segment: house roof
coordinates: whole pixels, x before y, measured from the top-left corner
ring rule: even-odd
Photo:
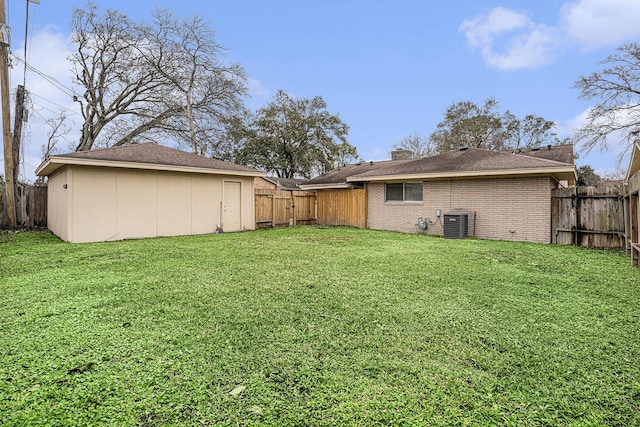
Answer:
[[[550,175],[559,180],[576,181],[575,165],[516,153],[475,148],[464,148],[429,157],[422,158],[398,165],[392,165],[388,167],[370,171],[347,178],[347,182],[418,179],[435,179],[465,177],[535,175]]]
[[[347,183],[347,179],[352,176],[357,175],[375,170],[383,169],[395,165],[401,165],[412,161],[415,159],[407,159],[405,160],[391,160],[375,162],[362,162],[355,164],[348,164],[341,166],[313,179],[307,181],[300,185],[301,188],[306,189],[339,188],[341,187],[346,188],[354,186],[351,184]]]
[[[269,176],[264,177],[264,179],[281,188],[286,189],[297,189],[298,185],[306,181],[305,179],[284,178]]]
[[[551,160],[564,163],[573,164],[574,162],[574,149],[573,144],[563,144],[554,146],[548,145],[543,147],[529,148],[525,148],[514,150],[506,150],[507,152]]]
[[[357,182],[392,180],[421,179],[437,179],[459,177],[505,176],[526,175],[550,175],[559,180],[574,182],[576,178],[575,166],[573,164],[573,145],[566,144],[536,149],[524,149],[517,151],[508,150],[498,151],[474,148],[465,148],[425,158],[374,162],[365,162],[343,166],[306,182],[299,187],[305,189],[344,188],[353,187]]]
[[[252,176],[264,176],[264,173],[251,168],[220,160],[206,157],[159,145],[155,143],[142,143],[87,151],[83,151],[50,156],[36,169],[37,176],[48,176],[64,166],[73,165],[137,169],[158,170],[213,174]]]

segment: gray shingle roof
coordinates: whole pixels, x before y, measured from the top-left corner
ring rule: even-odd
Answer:
[[[163,146],[155,143],[150,142],[148,143],[134,144],[95,150],[75,152],[66,154],[51,156],[52,157],[79,158],[86,159],[125,162],[146,163],[150,164],[180,166],[200,168],[246,171],[255,171],[255,169],[220,160],[199,155]]]
[[[255,169],[212,158],[206,157],[159,145],[155,143],[142,143],[87,151],[83,151],[51,156],[37,169],[46,172],[47,168],[42,166],[54,163],[58,165],[63,164],[68,159],[70,163],[75,159],[81,159],[90,161],[141,164],[160,166],[218,170],[225,171],[236,171],[240,173],[260,173]]]
[[[505,150],[508,152],[514,152],[517,154],[521,154],[534,157],[557,161],[559,162],[573,164],[574,162],[574,155],[573,144],[562,144],[553,146],[550,145],[537,148],[525,148],[518,150]]]
[[[391,175],[407,175],[454,172],[488,171],[561,167],[572,166],[571,164],[520,154],[514,154],[510,152],[471,148],[456,150],[438,155],[413,160],[405,163],[372,170],[352,176],[351,182],[356,178],[361,178],[365,182],[367,177]]]
[[[411,175],[424,175],[435,174],[444,175],[449,174],[454,175],[465,172],[475,172],[481,176],[483,172],[517,170],[519,171],[562,168],[564,176],[573,175],[570,171],[573,166],[573,145],[560,145],[560,146],[544,147],[538,150],[526,149],[519,153],[472,148],[457,150],[425,158],[376,162],[364,162],[360,164],[351,164],[338,168],[304,183],[303,186],[328,186],[341,184],[363,182],[372,177]]]
[[[401,165],[413,161],[413,159],[407,160],[393,160],[374,162],[364,162],[357,164],[348,164],[337,168],[330,171],[325,174],[305,182],[304,185],[319,185],[343,183],[350,177],[371,171],[380,170],[395,165]]]
[[[287,178],[283,178],[270,176],[266,176],[264,179],[284,189],[294,189],[298,188],[298,185],[307,181],[305,179]]]

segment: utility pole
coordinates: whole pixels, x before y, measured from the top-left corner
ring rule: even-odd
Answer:
[[[4,155],[5,177],[5,196],[7,203],[7,214],[9,227],[16,227],[15,193],[14,170],[11,131],[9,104],[8,60],[9,46],[8,28],[6,24],[5,4],[5,0],[0,0],[0,93],[2,113],[2,120]]]
[[[18,184],[18,180],[20,160],[20,155],[21,135],[24,118],[24,110],[25,88],[23,85],[18,85],[16,93],[14,122],[12,142],[12,146],[13,172],[13,176],[14,188]]]

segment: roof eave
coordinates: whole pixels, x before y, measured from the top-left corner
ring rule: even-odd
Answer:
[[[304,190],[312,190],[335,189],[347,189],[355,187],[353,184],[343,182],[341,183],[315,184],[308,184],[310,185],[302,184],[299,185],[299,189]]]
[[[195,167],[174,165],[157,164],[151,163],[129,162],[106,160],[87,159],[79,158],[52,156],[45,160],[36,170],[36,175],[41,176],[49,176],[62,167],[71,165],[78,166],[88,166],[114,168],[164,171],[194,173],[222,175],[230,175],[254,177],[264,177],[266,173],[259,171],[246,171]]]
[[[455,178],[472,178],[522,176],[549,175],[554,177],[560,181],[575,181],[577,177],[575,166],[569,165],[562,167],[529,168],[470,171],[452,171],[431,173],[398,174],[392,175],[364,176],[354,176],[347,178],[347,182],[360,182],[365,181],[369,182],[382,181],[433,180]]]

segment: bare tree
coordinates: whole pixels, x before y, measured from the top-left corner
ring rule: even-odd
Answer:
[[[72,24],[73,41],[77,47],[71,58],[77,83],[83,88],[84,94],[76,99],[80,104],[84,122],[77,150],[89,150],[96,144],[103,146],[123,145],[136,140],[155,140],[167,138],[189,145],[194,153],[207,151],[207,144],[215,140],[213,134],[219,130],[221,121],[241,108],[246,89],[244,71],[239,65],[225,62],[222,48],[216,41],[214,32],[204,20],[197,16],[185,21],[178,20],[170,11],[159,10],[154,13],[152,23],[134,22],[117,11],[109,10],[103,15],[97,14],[97,6],[90,2],[85,9],[74,9]]]
[[[421,136],[417,134],[412,134],[402,138],[398,143],[394,144],[394,149],[402,149],[411,151],[413,158],[417,158],[426,157],[434,155],[437,151],[435,146],[429,138]]]
[[[606,150],[608,146],[607,138],[616,132],[627,144],[629,150],[640,131],[640,43],[630,43],[617,48],[617,53],[611,55],[601,62],[603,68],[599,71],[595,72],[588,76],[581,76],[573,86],[580,91],[580,98],[598,101],[589,111],[586,121],[583,126],[575,132],[575,141],[584,141],[583,147],[587,152],[596,147]],[[626,151],[619,158],[620,162]]]
[[[70,132],[70,128],[66,125],[67,117],[65,112],[61,111],[58,117],[47,119],[45,124],[48,128],[47,135],[47,144],[42,146],[42,150],[43,158],[45,159],[57,151],[57,144],[60,138],[65,138]]]

